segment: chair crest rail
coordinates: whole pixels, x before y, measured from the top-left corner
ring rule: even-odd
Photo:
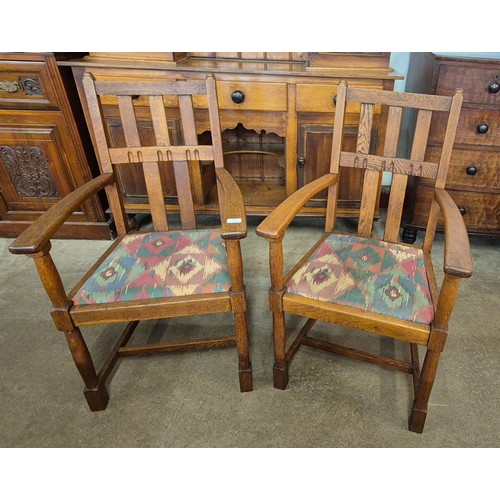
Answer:
[[[207,86],[205,81],[173,81],[169,82],[161,81],[150,81],[130,82],[124,81],[120,82],[112,81],[95,81],[95,90],[98,95],[109,95],[122,96],[127,95],[131,96],[136,95],[146,95],[150,96],[161,95],[184,95],[207,94]]]
[[[347,91],[346,100],[352,102],[358,102],[370,104],[378,104],[396,106],[423,109],[434,111],[449,111],[451,107],[452,97],[423,94],[413,94],[381,90],[363,89],[347,87]]]

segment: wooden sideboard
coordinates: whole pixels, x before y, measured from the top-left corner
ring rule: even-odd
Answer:
[[[0,236],[14,237],[20,234],[31,222],[65,195],[93,178],[99,170],[71,73],[67,68],[61,71],[57,64],[58,60],[70,57],[70,54],[39,53],[0,53]],[[93,196],[59,230],[57,237],[80,238],[110,238],[110,232],[105,211],[105,201]]]
[[[116,79],[203,79],[208,72],[216,75],[226,167],[236,179],[243,193],[248,214],[265,215],[294,191],[327,171],[330,159],[331,133],[334,121],[336,88],[340,79],[347,79],[349,86],[379,89],[393,89],[394,81],[403,77],[389,67],[389,53],[109,53],[94,53],[83,58],[60,62],[65,66],[71,66],[85,114],[87,110],[82,84],[83,73],[90,72],[97,80]],[[132,214],[148,211],[144,179],[141,173],[130,167],[119,168],[119,177],[124,189],[126,210]],[[193,167],[192,186],[198,212],[210,212],[216,209],[215,181],[211,164]],[[359,173],[348,168],[340,174],[340,216],[356,216],[359,212],[362,180]],[[116,103],[105,99],[103,106],[109,137],[116,146],[123,145],[124,137],[119,123]],[[147,103],[138,98],[134,102],[142,140],[147,144],[153,133]],[[200,143],[208,139],[209,125],[205,101],[199,99],[195,104],[196,125]],[[353,106],[347,109],[347,126],[346,145],[354,149],[357,137],[356,123],[359,107]],[[173,144],[180,133],[177,124],[177,103],[164,100]],[[383,141],[381,126],[387,119],[385,112],[376,109],[373,125],[373,152]],[[176,189],[169,180],[169,170],[165,167],[163,180],[167,209],[176,209]],[[305,215],[324,215],[326,193],[320,193],[300,214]]]
[[[406,88],[408,92],[420,92],[443,95],[452,95],[456,88],[462,88],[464,92],[464,101],[446,184],[446,189],[457,204],[463,216],[469,233],[500,234],[500,60],[488,59],[461,58],[437,56],[431,53],[414,53],[411,57]],[[409,202],[405,209],[403,239],[407,242],[415,241],[417,231],[426,225],[432,197],[432,182],[424,179],[419,179],[416,183],[410,186],[407,198]],[[425,157],[426,161],[438,161],[436,149],[443,141],[443,131],[446,126],[445,121],[435,114],[431,123],[430,136],[430,144]]]

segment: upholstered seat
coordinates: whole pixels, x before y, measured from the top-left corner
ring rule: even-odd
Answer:
[[[142,233],[126,235],[102,263],[74,296],[73,301],[76,305],[89,304],[96,304],[222,292],[228,292],[230,288],[230,279],[227,266],[227,254],[219,230],[202,229],[201,230]]]
[[[293,294],[328,302],[344,305],[420,323],[430,324],[434,316],[422,250],[414,247],[344,234],[330,234],[320,245],[286,284],[286,291]]]

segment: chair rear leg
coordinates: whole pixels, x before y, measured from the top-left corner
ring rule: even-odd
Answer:
[[[434,382],[439,362],[441,351],[435,351],[428,349],[424,361],[421,372],[417,392],[416,390],[415,398],[409,421],[409,430],[418,433],[422,433],[424,428],[427,412],[429,399]]]
[[[285,390],[289,380],[288,365],[286,358],[286,336],[284,312],[282,311],[273,311],[273,326],[274,348],[275,363],[273,369],[274,388]]]
[[[109,396],[104,383],[99,381],[90,353],[81,333],[79,328],[75,327],[74,329],[64,332],[72,356],[78,370],[85,384],[84,394],[91,411],[100,411],[105,409],[109,400]]]
[[[244,392],[253,391],[253,379],[249,351],[249,340],[247,319],[246,312],[235,312],[234,314],[236,338],[236,344],[239,362],[239,373],[240,391]]]

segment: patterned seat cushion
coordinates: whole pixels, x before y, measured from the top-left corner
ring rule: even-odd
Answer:
[[[329,235],[285,286],[289,293],[332,303],[344,305],[419,323],[430,324],[434,315],[424,262],[422,250],[409,246],[362,238],[352,235]]]
[[[75,304],[98,304],[210,293],[227,292],[231,288],[227,265],[227,255],[219,230],[192,230],[131,234],[125,236],[118,245],[77,292],[73,300]]]

